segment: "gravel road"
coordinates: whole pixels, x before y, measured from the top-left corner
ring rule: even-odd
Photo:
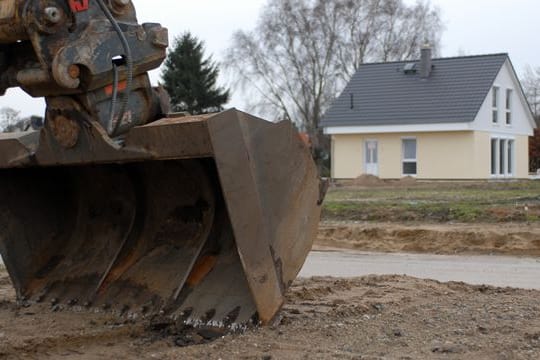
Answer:
[[[300,274],[301,277],[323,276],[344,277],[358,277],[368,275],[406,275],[424,279],[431,279],[441,281],[459,281],[474,285],[486,285],[540,290],[540,258],[532,258],[497,256],[466,256],[411,254],[394,254],[345,251],[314,251],[309,256]]]
[[[483,285],[540,290],[540,258],[477,255],[473,256],[389,253],[382,253],[334,250],[336,251],[312,251],[309,256],[299,276],[303,277],[324,276],[351,278],[369,275],[405,275],[423,279],[429,279],[446,282],[451,281],[459,281],[473,285]],[[3,264],[1,257],[0,264]]]

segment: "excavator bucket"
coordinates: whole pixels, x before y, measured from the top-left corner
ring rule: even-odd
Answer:
[[[300,271],[316,234],[324,191],[307,147],[289,122],[270,123],[233,109],[213,115],[167,118],[128,130],[121,144],[110,139],[100,125],[91,122],[87,127],[73,128],[69,134],[55,133],[50,125],[37,132],[1,135],[0,142],[0,251],[20,301],[47,302],[59,308],[85,307],[127,315],[165,314],[189,324],[231,327],[252,322],[267,324],[273,320],[283,304],[285,292]],[[61,145],[63,135],[73,140],[70,146]]]

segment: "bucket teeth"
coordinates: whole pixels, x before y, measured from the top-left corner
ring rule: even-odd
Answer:
[[[215,259],[212,263],[212,268],[198,281],[190,284],[189,280],[179,296],[180,306],[170,312],[173,317],[184,318],[186,324],[198,326],[208,325],[217,326],[225,326],[229,314],[235,315],[235,321],[245,322],[249,320],[257,310],[250,291],[235,244],[231,226],[227,217],[222,213],[221,217],[216,218],[217,230],[212,232],[213,241],[209,241],[203,250],[199,260],[209,257],[205,254],[219,248],[219,254],[214,255]],[[194,268],[191,274],[198,273],[198,269]],[[198,261],[197,264],[205,264],[205,261]]]

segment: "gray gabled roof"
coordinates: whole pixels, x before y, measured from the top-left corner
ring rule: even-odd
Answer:
[[[420,62],[416,62],[417,73],[407,74],[403,71],[405,65],[414,61],[365,64],[361,66],[343,91],[323,117],[321,127],[339,126],[390,125],[470,122],[474,120],[494,81],[504,63],[508,58],[507,54],[488,55],[433,59],[433,66],[431,74],[428,78],[421,78],[419,68]],[[351,109],[351,93],[354,106]]]

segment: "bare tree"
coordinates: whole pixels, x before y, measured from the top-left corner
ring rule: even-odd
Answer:
[[[539,121],[540,113],[540,67],[536,67],[534,70],[531,66],[527,66],[521,80],[527,99],[530,105],[532,111],[537,121]]]
[[[412,6],[405,5],[402,0],[269,0],[260,17],[257,27],[251,32],[239,31],[234,34],[232,45],[228,50],[224,64],[233,74],[243,89],[258,94],[252,104],[266,114],[273,114],[274,120],[289,119],[296,123],[300,129],[310,135],[314,149],[319,148],[323,139],[319,124],[321,117],[332,101],[361,64],[367,61],[385,61],[410,59],[418,56],[421,45],[427,41],[437,50],[442,29],[439,11],[426,2],[420,2]]]
[[[338,35],[340,40],[338,46],[339,65],[342,70],[342,78],[346,83],[354,74],[360,65],[366,62],[401,60],[419,58],[421,46],[427,43],[431,46],[434,54],[438,54],[440,39],[443,27],[438,9],[434,8],[427,2],[419,2],[409,7],[405,6],[401,0],[364,0],[354,1],[345,1],[343,6],[339,7],[342,28]]]
[[[0,109],[0,128],[2,132],[9,128],[11,126],[19,122],[20,118],[19,116],[20,112],[16,110],[9,107],[4,107]]]
[[[331,2],[319,1],[315,4],[302,0],[275,0],[269,2],[261,16],[259,24],[254,32],[248,33],[241,31],[235,33],[232,46],[228,51],[225,64],[234,69],[239,79],[241,85],[256,89],[259,95],[259,108],[272,111],[275,119],[288,119],[296,122],[299,127],[310,134],[314,134],[323,109],[336,92],[334,79],[337,73],[334,55],[337,39],[338,18]]]

